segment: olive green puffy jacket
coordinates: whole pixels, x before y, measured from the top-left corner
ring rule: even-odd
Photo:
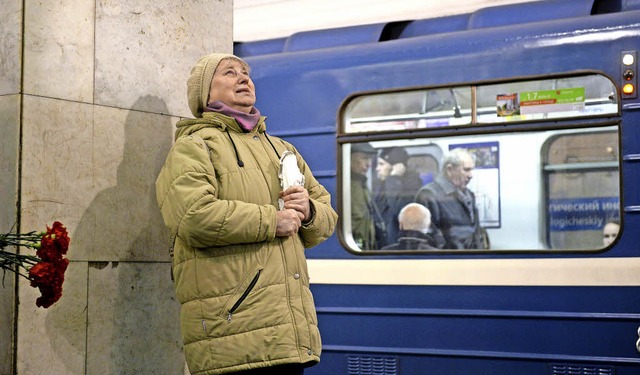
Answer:
[[[263,117],[252,132],[243,133],[234,119],[217,113],[205,113],[202,119],[181,120],[177,125],[176,140],[156,182],[157,199],[166,225],[175,236],[173,266],[176,293],[181,305],[181,328],[187,362],[192,375],[219,374],[290,363],[314,363],[320,361],[321,343],[304,251],[320,243],[332,235],[338,217],[330,204],[330,194],[316,180],[305,162],[292,145],[278,138],[266,136]],[[291,237],[275,237],[278,193],[281,189],[278,176],[279,157],[286,149],[296,153],[314,211],[312,220]]]

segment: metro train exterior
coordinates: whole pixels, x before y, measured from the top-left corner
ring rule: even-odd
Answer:
[[[323,342],[322,363],[305,371],[311,375],[533,374],[640,375],[640,182],[640,98],[637,93],[637,73],[640,44],[640,0],[549,0],[481,9],[471,14],[298,33],[291,37],[235,44],[235,53],[249,62],[258,94],[257,107],[267,117],[268,131],[295,144],[319,180],[331,193],[341,220],[335,236],[307,252],[309,271]],[[365,247],[354,238],[350,186],[351,148],[365,141],[374,148],[403,147],[409,154],[408,166],[416,170],[425,185],[439,173],[445,153],[455,148],[466,148],[476,159],[472,186],[488,249],[385,250]],[[611,245],[602,241],[603,226],[612,219],[620,222],[619,233]],[[375,165],[367,173],[371,191],[377,188]]]

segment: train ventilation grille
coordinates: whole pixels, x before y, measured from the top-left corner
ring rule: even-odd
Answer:
[[[355,356],[351,355],[347,357],[348,375],[398,375],[398,357],[386,357],[364,356]]]
[[[610,366],[596,366],[590,365],[568,364],[552,364],[550,370],[550,375],[615,375],[615,368]]]

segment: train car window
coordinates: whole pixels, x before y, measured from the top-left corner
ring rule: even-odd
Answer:
[[[606,114],[614,114],[618,112],[618,105],[615,87],[609,79],[600,75],[581,76],[527,81],[478,86],[477,91],[478,104],[477,111],[477,124],[496,123],[512,121],[530,121],[550,119],[592,116]]]
[[[359,97],[349,102],[345,111],[347,115],[344,122],[345,133],[374,132],[396,130],[418,129],[449,126],[471,125],[471,87],[459,87],[457,88],[447,88],[376,94]]]
[[[405,92],[364,94],[346,101],[341,126],[348,131],[339,135],[341,182],[340,189],[341,239],[349,251],[359,254],[400,254],[466,252],[478,253],[505,252],[599,251],[607,248],[618,233],[607,233],[607,223],[614,223],[620,217],[619,136],[619,96],[608,77],[592,75],[470,86],[447,89],[409,90]],[[522,106],[522,98],[533,93],[540,99],[537,111],[497,115],[497,111],[511,109],[510,105],[496,106],[495,99],[504,98],[516,93],[514,102]],[[525,128],[497,126],[482,132],[469,132],[475,124],[502,124],[509,116],[522,122],[537,121],[540,125]],[[434,110],[446,125],[435,133],[426,124],[416,132],[417,123],[436,120]],[[451,127],[452,120],[466,118],[461,127]],[[450,105],[456,100],[459,105],[460,118]],[[374,136],[379,129],[386,129],[384,137]],[[570,126],[562,126],[564,117],[571,119]],[[391,116],[389,108],[403,108]],[[349,135],[367,131],[366,142],[361,135]],[[399,113],[407,114],[406,118],[400,119]],[[582,118],[584,126],[577,125]]]
[[[604,233],[608,222],[614,224],[619,228],[620,209],[619,190],[618,131],[605,131],[563,135],[549,139],[545,146],[544,171],[548,194],[546,227],[548,236],[548,246],[555,249],[587,249],[607,246],[614,240],[618,233]]]
[[[473,87],[467,86],[402,91],[368,94],[349,99],[342,111],[341,130],[343,134],[355,133],[399,131],[445,127],[491,124],[495,123],[536,121],[569,118],[588,117],[618,113],[619,102],[615,87],[611,80],[604,76],[596,74],[481,85]]]

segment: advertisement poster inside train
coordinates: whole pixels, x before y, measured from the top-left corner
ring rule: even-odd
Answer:
[[[576,88],[571,88],[552,90],[530,91],[515,93],[510,93],[500,94],[496,96],[496,109],[498,117],[520,116],[538,114],[544,114],[556,112],[585,112],[585,90],[583,86]]]
[[[558,112],[571,112],[575,111],[582,112],[585,108],[585,90],[583,86],[576,88],[570,88],[553,90],[531,91],[519,93],[519,109],[521,115],[545,113]]]

